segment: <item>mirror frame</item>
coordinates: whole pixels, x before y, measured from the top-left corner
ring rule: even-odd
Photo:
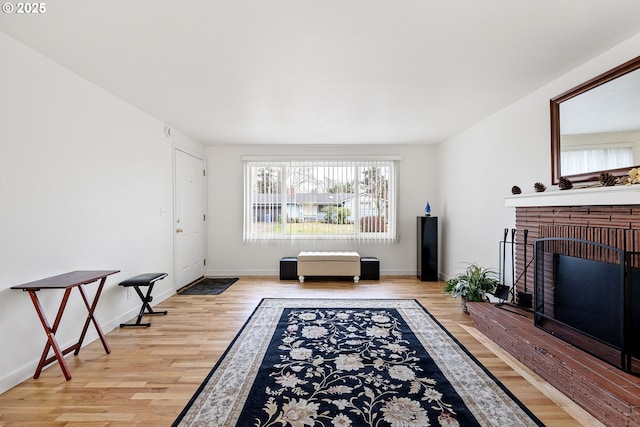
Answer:
[[[561,138],[560,121],[560,105],[561,103],[633,71],[640,69],[640,56],[637,57],[591,79],[586,82],[571,89],[555,97],[550,100],[551,128],[551,160],[552,184],[557,185],[560,177],[564,176],[561,172],[560,149]],[[626,174],[630,168],[625,166],[625,168],[597,171],[565,176],[573,182],[582,182],[598,180],[602,172],[607,172],[617,176]]]

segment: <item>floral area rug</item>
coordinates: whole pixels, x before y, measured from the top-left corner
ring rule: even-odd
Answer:
[[[532,426],[543,425],[494,378],[415,300],[264,299],[175,422],[173,426],[336,427],[370,426],[375,427],[478,426]]]

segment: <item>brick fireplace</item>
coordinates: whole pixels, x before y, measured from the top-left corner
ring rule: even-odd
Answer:
[[[595,205],[591,206],[556,206],[516,207],[516,278],[524,269],[525,263],[523,246],[524,240],[524,229],[528,230],[528,242],[531,246],[536,238],[555,237],[565,237],[582,239],[604,244],[629,251],[640,251],[640,205]],[[527,283],[533,285],[533,269],[530,265],[527,271]],[[533,255],[532,245],[527,252],[527,263],[531,262]],[[522,279],[517,285],[518,290],[523,292],[524,282]]]
[[[611,364],[581,350],[575,346],[535,326],[531,309],[517,308],[523,312],[517,315],[489,304],[477,303],[468,307],[477,328],[520,361],[604,423],[617,426],[640,426],[640,377],[622,371]],[[507,197],[505,203],[506,207],[515,207],[516,248],[515,277],[520,277],[516,284],[516,291],[523,292],[534,293],[534,241],[539,238],[559,237],[584,240],[628,251],[640,252],[640,185],[628,187],[578,189]],[[598,259],[592,252],[580,257]],[[527,246],[525,251],[525,229]],[[637,256],[633,263],[638,263]]]

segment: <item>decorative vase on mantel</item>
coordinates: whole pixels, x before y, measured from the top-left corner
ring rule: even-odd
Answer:
[[[425,216],[429,217],[430,215],[431,217],[431,208],[429,203],[428,201],[425,207]]]

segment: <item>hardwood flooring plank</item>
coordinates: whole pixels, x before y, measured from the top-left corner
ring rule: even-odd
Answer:
[[[279,281],[277,277],[242,277],[222,294],[198,296],[175,295],[156,306],[156,310],[168,310],[168,316],[146,316],[144,320],[153,323],[150,328],[118,328],[106,334],[112,353],[106,356],[99,340],[89,344],[76,356],[68,355],[66,359],[73,377],[71,381],[65,381],[56,363],[43,371],[39,379],[29,379],[0,396],[0,427],[50,426],[55,427],[132,426],[169,426],[183,408],[246,321],[262,298],[410,298],[419,300],[439,322],[448,330],[548,426],[575,427],[589,422],[584,419],[576,420],[565,407],[573,402],[558,404],[469,332],[473,321],[460,309],[460,301],[443,293],[443,282],[421,282],[412,276],[387,276],[378,281],[362,281],[358,284],[346,281],[309,281],[301,284],[296,281]]]

